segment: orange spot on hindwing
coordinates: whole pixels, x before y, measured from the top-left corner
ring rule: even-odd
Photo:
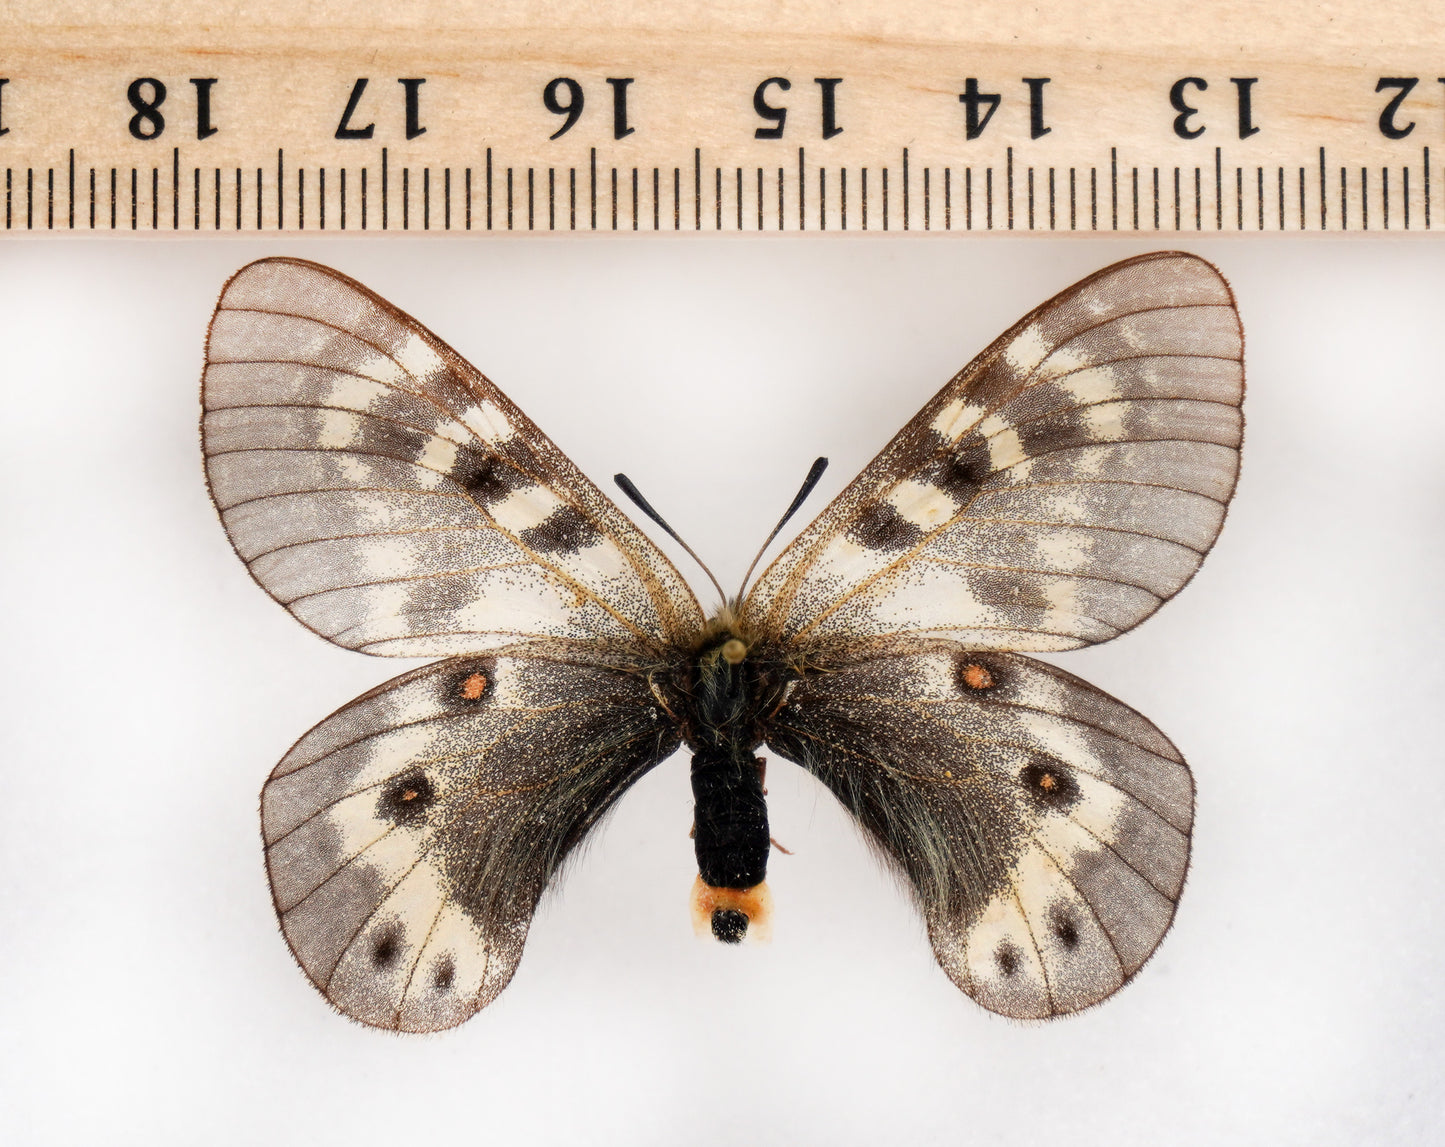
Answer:
[[[460,684],[458,692],[461,699],[468,701],[477,701],[483,696],[490,684],[486,675],[478,671],[472,673],[463,679]]]
[[[996,682],[994,677],[988,668],[976,662],[972,662],[965,665],[962,670],[961,677],[964,685],[971,690],[983,690],[993,687]]]

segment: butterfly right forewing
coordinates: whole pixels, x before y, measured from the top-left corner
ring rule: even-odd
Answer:
[[[847,644],[897,632],[947,636],[980,648],[1062,650],[1106,640],[1139,623],[1188,581],[1217,536],[1237,477],[1243,383],[1241,330],[1230,289],[1212,265],[1192,255],[1167,251],[1124,261],[1082,280],[1027,316],[955,377],[765,572],[746,599],[743,616],[756,635],[800,648]]]

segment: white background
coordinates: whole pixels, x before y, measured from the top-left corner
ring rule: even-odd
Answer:
[[[1025,311],[1093,269],[1148,248],[1138,242],[906,238],[17,243],[0,246],[0,592],[4,595],[0,805],[0,1136],[6,1143],[987,1144],[1417,1143],[1445,1120],[1445,953],[1441,631],[1445,266],[1438,241],[1252,239],[1187,244],[1219,265],[1236,289],[1247,335],[1248,426],[1242,482],[1219,546],[1181,597],[1124,639],[1057,660],[1148,714],[1186,752],[1199,786],[1193,865],[1175,928],[1135,982],[1101,1008],[1042,1026],[1008,1022],[978,1009],[939,972],[908,898],[870,856],[830,795],[788,763],[769,772],[774,834],[797,855],[774,857],[775,940],[734,950],[693,938],[685,904],[693,869],[687,767],[678,757],[639,783],[541,908],[517,977],[497,1002],[453,1033],[398,1038],[333,1014],[296,968],[273,922],[258,837],[257,792],[276,760],[313,722],[408,664],[341,651],[308,634],[253,584],[229,548],[203,486],[196,427],[203,332],[223,278],[253,257],[287,252],[334,264],[415,315],[491,376],[599,483],[624,468],[731,586],[816,454],[834,462],[811,507],[818,509],[955,370]]]

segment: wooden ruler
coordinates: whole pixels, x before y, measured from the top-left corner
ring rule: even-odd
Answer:
[[[973,4],[942,12],[935,0],[742,2],[710,14],[647,0],[612,0],[583,8],[562,3],[422,3],[393,14],[350,0],[320,0],[298,15],[279,3],[247,6],[248,24],[213,25],[215,5],[195,0],[148,4],[15,0],[0,20],[0,145],[6,234],[428,233],[807,232],[1427,233],[1445,228],[1445,8],[1437,2],[1332,12],[1308,0],[1241,3]]]

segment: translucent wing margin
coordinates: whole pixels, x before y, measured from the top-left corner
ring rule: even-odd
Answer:
[[[1242,428],[1242,334],[1230,289],[1212,265],[1190,254],[1158,253],[1115,264],[1069,288],[1026,317],[955,377],[767,570],[744,603],[745,622],[758,637],[810,647],[898,633],[952,637],[979,649],[1061,650],[1107,640],[1139,623],[1187,582],[1217,537],[1236,480]]]
[[[266,259],[243,268],[226,284],[210,328],[203,391],[203,442],[209,486],[232,542],[258,582],[304,624],[337,644],[378,655],[443,656],[498,647],[524,638],[543,637],[656,648],[698,630],[702,620],[695,598],[667,559],[500,391],[430,332],[359,284],[325,267],[291,259]]]
[[[263,833],[274,902],[286,940],[309,978],[340,1012],[375,1027],[429,1032],[457,1025],[492,1000],[508,983],[519,960],[536,903],[568,853],[629,786],[678,747],[678,735],[656,708],[644,677],[606,665],[569,662],[513,651],[441,662],[398,677],[346,706],[307,733],[276,767],[262,794]]]
[[[767,736],[770,748],[812,772],[852,811],[884,855],[907,875],[917,895],[939,963],[960,988],[989,1010],[1017,1018],[1044,1018],[1099,1004],[1131,978],[1154,951],[1172,921],[1187,869],[1193,810],[1193,780],[1180,754],[1151,723],[1118,701],[1054,667],[1012,653],[970,651],[953,642],[929,641],[808,676],[795,688]]]

